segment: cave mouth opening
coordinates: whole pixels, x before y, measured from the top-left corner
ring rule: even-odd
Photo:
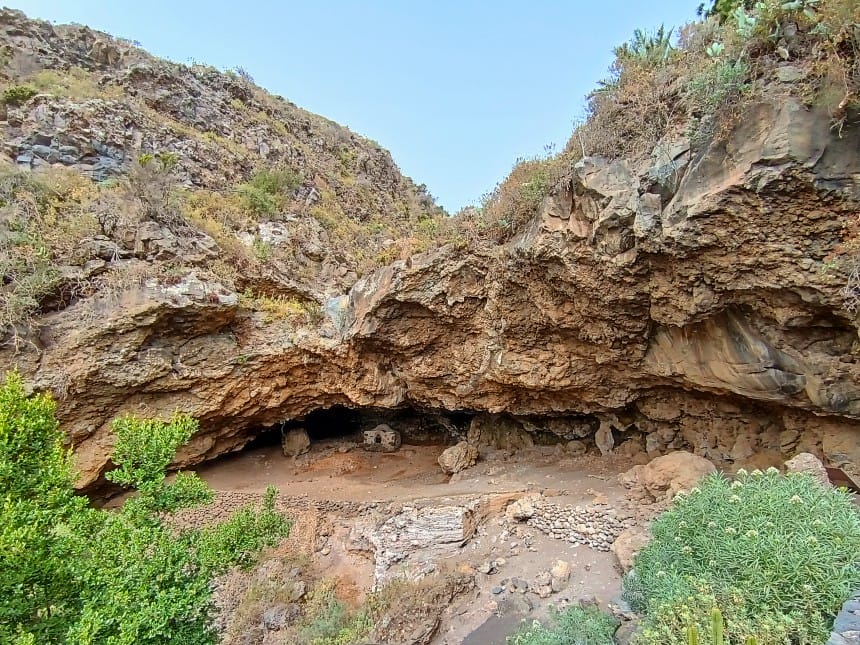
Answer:
[[[363,433],[384,424],[399,433],[404,445],[442,445],[449,444],[465,436],[475,412],[410,407],[388,408],[364,407],[350,407],[336,405],[328,408],[317,409],[298,419],[285,421],[266,427],[258,427],[251,432],[253,438],[244,446],[243,450],[275,446],[281,443],[283,433],[295,429],[304,429],[311,443],[343,440],[359,443],[363,442]],[[376,437],[376,442],[381,442],[381,437]]]

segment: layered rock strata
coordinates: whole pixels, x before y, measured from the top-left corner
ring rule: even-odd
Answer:
[[[109,423],[119,413],[164,414],[178,408],[199,417],[202,429],[180,456],[179,464],[193,463],[242,447],[260,427],[334,405],[481,411],[510,414],[526,431],[597,443],[604,453],[629,440],[652,456],[685,448],[719,463],[774,463],[803,450],[823,457],[826,463],[856,471],[860,457],[860,377],[857,316],[842,306],[846,272],[831,259],[860,203],[860,131],[830,132],[828,118],[792,100],[754,105],[727,139],[695,151],[682,141],[663,142],[639,167],[622,160],[585,158],[545,201],[535,219],[506,246],[465,250],[449,246],[391,264],[360,279],[345,296],[328,301],[324,323],[315,328],[266,323],[242,311],[223,286],[189,279],[167,287],[153,281],[114,300],[82,303],[45,316],[38,344],[2,358],[19,365],[35,385],[58,393],[60,418],[77,450],[83,485],[93,483],[107,465],[112,442]]]

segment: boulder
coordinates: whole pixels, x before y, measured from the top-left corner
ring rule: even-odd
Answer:
[[[537,595],[541,598],[547,598],[553,593],[552,582],[552,574],[548,571],[540,571],[535,577],[534,583],[529,585],[529,591]]]
[[[786,471],[790,473],[795,472],[807,473],[824,486],[830,487],[831,483],[824,465],[816,456],[810,453],[803,452],[796,455],[784,464]]]
[[[536,510],[534,505],[534,501],[541,496],[532,494],[533,495],[527,495],[509,504],[505,510],[505,514],[508,520],[515,521],[525,521],[529,519],[535,514]]]
[[[560,592],[566,587],[570,577],[571,569],[570,565],[567,561],[561,560],[556,560],[550,570],[551,578],[551,588],[553,592]]]
[[[457,444],[446,449],[438,458],[438,462],[442,469],[447,474],[454,474],[474,465],[478,457],[478,451],[476,447],[465,441],[462,441]]]
[[[690,490],[704,477],[714,472],[716,468],[710,461],[686,451],[677,451],[654,459],[647,464],[635,466],[621,475],[621,481],[627,488],[640,493],[647,499],[658,501],[671,499],[677,492]]]
[[[302,428],[294,428],[282,433],[282,438],[281,442],[283,453],[286,457],[296,457],[309,451],[310,447],[310,439],[306,431]]]
[[[620,533],[611,546],[611,550],[615,555],[623,572],[628,572],[633,566],[634,558],[642,548],[644,548],[650,540],[650,533],[647,529],[640,527],[635,527],[626,529]]]
[[[570,440],[566,445],[566,449],[568,453],[572,456],[580,456],[584,455],[587,451],[587,446],[583,441],[577,440]]]

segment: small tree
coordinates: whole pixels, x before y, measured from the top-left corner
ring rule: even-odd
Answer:
[[[39,643],[60,642],[68,616],[78,610],[76,568],[69,556],[73,545],[69,535],[80,520],[89,514],[85,499],[74,495],[71,463],[55,418],[53,401],[46,395],[27,396],[20,375],[11,371],[0,389],[0,642],[26,642],[23,635],[28,633]]]
[[[211,624],[211,578],[231,566],[251,563],[263,547],[272,545],[289,532],[289,523],[274,510],[275,490],[267,491],[262,510],[243,509],[225,524],[202,530],[188,530],[178,533],[165,520],[166,513],[211,499],[211,490],[194,474],[179,473],[171,484],[166,481],[165,470],[178,447],[190,440],[198,422],[183,414],[166,421],[122,417],[113,424],[117,437],[113,460],[117,467],[106,478],[137,492],[117,511],[90,509],[85,498],[75,495],[73,471],[68,450],[63,447],[52,400],[46,395],[27,396],[20,376],[13,371],[0,388],[0,642],[27,645],[39,643],[67,643],[77,645],[208,645],[216,640]]]
[[[180,200],[176,197],[177,187],[176,169],[181,158],[175,153],[161,152],[156,154],[145,153],[139,156],[128,173],[128,189],[131,197],[138,202],[143,218],[152,220],[174,229],[184,226],[185,222],[182,216]]]

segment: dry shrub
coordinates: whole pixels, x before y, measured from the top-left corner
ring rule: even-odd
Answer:
[[[188,227],[182,212],[183,194],[179,188],[176,172],[180,159],[177,154],[169,152],[160,152],[153,154],[146,153],[139,156],[132,165],[127,176],[127,187],[129,199],[136,203],[143,218],[157,222],[177,233]]]
[[[214,602],[218,610],[214,621],[223,645],[256,642],[262,642],[266,633],[262,619],[265,612],[273,608],[284,608],[285,632],[290,633],[291,627],[302,620],[304,609],[295,599],[299,586],[308,582],[309,559],[301,555],[282,552],[276,556],[266,560],[252,572],[236,569],[215,580]]]
[[[85,315],[97,315],[104,307],[116,305],[121,299],[124,294],[139,290],[149,280],[153,278],[163,279],[165,283],[175,282],[181,275],[182,271],[180,267],[150,263],[138,260],[129,260],[113,263],[107,271],[89,281],[83,295],[90,296],[85,303]]]
[[[629,61],[621,67],[616,81],[611,81],[590,95],[588,101],[588,117],[568,143],[566,149],[590,156],[623,157],[638,159],[650,153],[655,145],[666,132],[670,124],[677,118],[679,109],[679,89],[676,72],[672,67],[655,68],[639,61]]]
[[[212,191],[199,190],[187,193],[184,200],[183,211],[185,219],[192,225],[210,237],[217,243],[223,254],[221,259],[210,264],[210,269],[230,286],[236,287],[239,283],[242,273],[259,270],[259,263],[252,249],[237,237],[236,231],[245,230],[253,225],[253,221],[241,210],[235,197],[231,195],[225,195]]]
[[[523,228],[536,214],[541,203],[559,181],[570,169],[573,156],[570,152],[518,160],[509,175],[489,193],[483,197],[481,209],[464,209],[456,218],[457,231],[467,243],[477,243],[481,241],[500,243],[507,241]],[[448,239],[456,241],[459,236],[449,235]]]
[[[860,109],[860,4],[854,0],[824,0],[821,4],[818,12],[821,17],[822,31],[829,36],[820,45],[822,60],[817,73],[821,79],[820,88],[823,104],[829,108],[834,119],[834,126],[839,131],[852,122],[852,112],[854,124],[860,120],[857,113]]]
[[[411,634],[425,630],[438,623],[442,613],[457,596],[472,589],[474,585],[473,574],[443,566],[439,572],[416,581],[394,580],[388,583],[373,594],[368,600],[371,618],[375,626],[372,635],[376,642],[407,642]]]
[[[101,227],[92,207],[99,194],[99,189],[87,179],[70,171],[51,170],[41,173],[6,171],[0,173],[0,289],[0,333],[11,333],[17,341],[19,327],[30,327],[44,303],[56,293],[63,283],[58,266],[79,264],[86,260],[80,248],[80,241],[101,231]]]
[[[319,322],[320,316],[318,303],[291,296],[287,296],[280,294],[269,294],[257,293],[248,287],[240,296],[240,305],[246,309],[263,313],[263,323],[268,324],[279,322],[286,322],[297,326],[306,324]]]

